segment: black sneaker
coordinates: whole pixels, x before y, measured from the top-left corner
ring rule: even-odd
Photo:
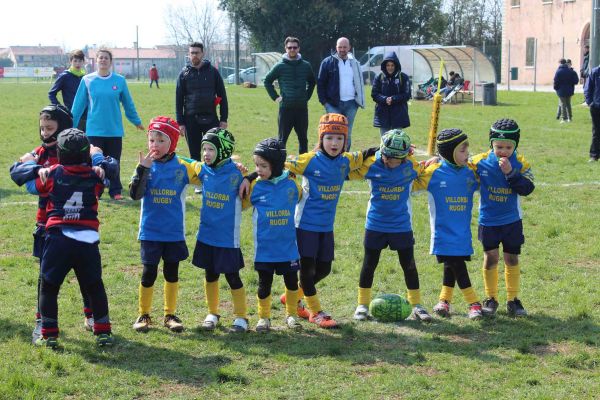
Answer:
[[[483,301],[482,314],[486,316],[491,316],[495,315],[499,305],[498,301],[495,298],[491,297],[492,298],[487,298]]]
[[[518,298],[514,298],[513,300],[507,302],[507,312],[509,316],[514,317],[522,317],[527,316],[527,312],[524,308],[521,302]]]

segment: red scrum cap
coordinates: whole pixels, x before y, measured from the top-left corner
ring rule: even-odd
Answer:
[[[178,123],[174,120],[168,117],[162,116],[157,116],[152,119],[148,127],[148,133],[154,131],[159,132],[167,136],[170,140],[170,144],[168,152],[171,153],[175,151],[180,134],[180,129]]]

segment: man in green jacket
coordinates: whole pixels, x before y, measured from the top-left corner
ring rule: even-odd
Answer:
[[[265,87],[270,97],[279,104],[278,129],[279,140],[285,145],[292,129],[295,129],[299,142],[299,154],[306,153],[308,149],[307,131],[308,127],[308,108],[307,104],[314,90],[316,82],[313,70],[310,64],[301,58],[299,39],[294,37],[286,37],[284,44],[286,53],[280,62],[276,64],[266,76],[264,82]],[[279,95],[273,85],[274,80],[278,80],[280,91]]]

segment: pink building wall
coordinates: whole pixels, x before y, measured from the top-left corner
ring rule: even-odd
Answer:
[[[551,85],[560,58],[571,59],[573,67],[578,74],[583,57],[583,48],[585,44],[589,44],[589,34],[592,0],[575,0],[571,1],[557,0],[504,0],[501,81],[505,85],[510,77],[509,70],[513,67],[518,67],[518,80],[510,80],[510,84],[519,85],[534,84],[534,74],[537,85]],[[537,69],[533,66],[526,66],[526,44],[527,38],[537,38]],[[510,51],[510,66],[508,63]]]

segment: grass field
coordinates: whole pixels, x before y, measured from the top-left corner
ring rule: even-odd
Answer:
[[[130,327],[137,315],[137,291],[141,270],[137,232],[139,204],[130,200],[117,204],[103,197],[100,203],[102,260],[116,347],[98,351],[91,335],[83,330],[79,289],[72,274],[65,280],[59,300],[62,352],[35,348],[30,344],[38,266],[30,254],[36,199],[10,181],[7,168],[21,155],[39,144],[37,112],[46,104],[48,83],[0,83],[0,130],[3,154],[0,158],[0,238],[0,359],[0,399],[44,398],[238,398],[261,399],[596,399],[600,392],[600,246],[598,217],[600,213],[600,163],[587,164],[591,125],[588,109],[574,105],[574,123],[561,125],[554,119],[557,101],[553,93],[498,92],[499,106],[445,105],[441,111],[440,128],[459,127],[469,133],[472,153],[486,151],[489,125],[500,117],[516,118],[523,132],[519,149],[533,165],[537,187],[523,202],[526,243],[521,257],[523,302],[531,316],[517,320],[508,318],[504,310],[495,318],[473,323],[466,318],[466,306],[460,293],[455,293],[455,315],[449,320],[436,319],[430,325],[411,322],[392,324],[352,322],[362,255],[362,240],[368,188],[365,182],[348,182],[339,203],[336,225],[336,256],[332,274],[318,286],[325,309],[342,322],[342,329],[327,332],[305,323],[303,333],[292,333],[281,328],[263,336],[252,332],[242,336],[229,335],[224,328],[208,335],[196,329],[205,316],[203,272],[186,261],[180,267],[179,314],[188,329],[183,334],[173,334],[158,326],[147,334],[136,334]],[[250,167],[252,147],[261,139],[276,135],[277,110],[263,89],[229,87],[230,129],[237,138],[237,155]],[[429,224],[425,195],[413,196],[415,251],[424,305],[430,310],[437,301],[443,271],[429,253]],[[174,85],[163,84],[159,90],[131,82],[130,88],[138,110],[145,124],[154,115],[174,113]],[[406,293],[402,271],[393,252],[384,251],[376,274],[373,293]],[[247,264],[241,275],[247,288],[251,325],[256,325],[256,273],[251,269],[253,253],[249,212],[243,218],[242,248]],[[138,151],[146,149],[145,136],[127,123],[121,174],[125,184],[135,167]],[[413,101],[410,110],[412,127],[407,130],[418,148],[424,151],[432,103]],[[368,108],[358,112],[353,135],[354,149],[377,145],[380,134],[371,126],[373,107],[369,100]],[[186,226],[189,249],[193,251],[200,198],[189,189]],[[469,268],[475,289],[483,297],[480,245],[475,243],[475,253]],[[231,324],[231,299],[224,278],[221,283],[222,322]],[[317,122],[322,109],[314,97],[310,105],[310,147],[315,143]],[[159,321],[162,313],[162,278],[158,275],[153,316]],[[273,325],[283,327],[284,308],[274,300]],[[273,298],[283,291],[282,279],[274,279]],[[288,143],[289,153],[297,153],[297,141],[293,135]],[[500,279],[500,302],[504,304],[504,283]],[[179,143],[181,154],[188,154],[184,142]],[[475,209],[472,226],[475,233],[477,213]],[[582,95],[576,95],[572,103],[580,103]]]

